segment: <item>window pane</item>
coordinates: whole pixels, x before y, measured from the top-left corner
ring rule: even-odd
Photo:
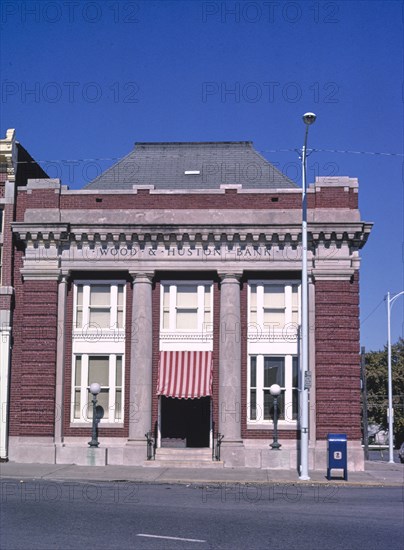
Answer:
[[[197,285],[178,285],[177,290],[177,307],[180,308],[191,308],[189,309],[197,308],[198,305],[197,300]]]
[[[89,324],[92,325],[96,325],[97,327],[108,328],[110,325],[110,308],[101,308],[99,309],[90,309]]]
[[[298,294],[298,286],[296,285],[292,285],[292,306],[295,310],[296,309],[299,307]]]
[[[83,285],[78,285],[77,288],[77,294],[76,315],[76,327],[82,327],[83,319]]]
[[[91,385],[91,383],[96,382],[103,386],[109,386],[109,356],[104,356],[96,357],[92,356],[94,357],[89,357],[88,374],[88,385]]]
[[[284,308],[284,285],[264,285],[264,307],[277,308]]]
[[[124,298],[124,286],[122,285],[118,285],[118,307],[123,308]]]
[[[169,286],[165,286],[164,288],[163,297],[163,307],[168,309],[169,307],[169,299],[170,295],[169,290]]]
[[[91,285],[90,290],[90,306],[110,306],[110,285]]]
[[[269,390],[264,390],[264,420],[270,420],[271,418],[270,412],[271,408],[271,396]]]
[[[252,420],[256,420],[256,390],[251,390],[250,393],[250,419]]]
[[[298,311],[292,311],[292,322],[296,325],[300,324],[299,323],[299,318]]]
[[[250,314],[250,322],[253,323],[257,323],[257,312],[255,311],[251,311]]]
[[[189,330],[193,330],[197,329],[197,310],[177,310],[177,329]]]
[[[273,384],[278,384],[282,387],[284,387],[284,358],[270,357],[264,357],[264,387],[269,388]]]
[[[164,311],[163,314],[163,327],[164,329],[168,329],[169,327],[169,313],[168,311]]]
[[[292,392],[292,419],[295,420],[298,418],[298,390],[296,389],[295,388]]]
[[[100,393],[97,396],[97,407],[100,406],[103,408],[103,414],[102,419],[109,419],[109,389],[102,389]],[[87,417],[91,420],[93,417],[93,411],[92,398],[93,400],[92,394],[88,391],[88,404]]]
[[[204,290],[205,290],[204,295],[204,305],[205,311],[209,311],[211,308],[211,286],[209,285],[205,285]]]
[[[83,321],[83,315],[82,310],[78,308],[76,314],[76,327],[78,328],[82,327]]]
[[[269,390],[264,390],[264,420],[274,420],[274,399],[270,394]],[[282,394],[278,396],[277,403],[278,420],[284,420],[285,416],[284,415],[284,395]]]
[[[75,390],[74,393],[74,419],[80,419],[81,415],[80,414],[80,390]]]
[[[75,383],[74,381],[75,386],[80,386],[81,384],[81,371],[82,359],[80,355],[78,355],[77,357],[76,355],[75,368]]]
[[[256,362],[257,358],[255,357],[251,357],[250,360],[250,386],[253,388],[255,388],[257,384],[256,383]]]
[[[265,309],[264,312],[264,323],[271,325],[276,325],[272,328],[279,328],[279,329],[283,328],[283,327],[285,323],[285,316],[284,311],[275,310],[271,309]]]
[[[118,389],[120,390],[116,390],[115,397],[115,420],[120,420],[122,417],[122,390]]]
[[[83,304],[83,285],[78,285],[77,288],[77,306],[82,306]]]
[[[297,357],[293,357],[292,360],[292,387],[297,388],[298,388],[299,372],[299,366],[298,359]]]
[[[123,312],[122,310],[118,310],[117,315],[117,324],[118,328],[122,328],[124,327]]]
[[[117,356],[116,359],[116,386],[122,386],[122,356]]]
[[[257,306],[257,298],[256,289],[256,285],[251,285],[250,288],[250,309],[253,308],[255,309]]]

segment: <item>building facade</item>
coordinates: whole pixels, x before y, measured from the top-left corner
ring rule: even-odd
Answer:
[[[151,432],[156,444],[156,459],[167,448],[177,448],[177,460],[184,456],[182,448],[211,450],[221,433],[221,462],[225,467],[296,468],[299,463],[300,434],[299,419],[300,368],[301,190],[255,151],[250,142],[218,143],[138,143],[132,152],[82,190],[71,190],[52,178],[28,178],[25,186],[17,187],[13,234],[13,325],[16,329],[11,355],[8,444],[10,460],[60,463],[103,464],[146,464],[146,433]],[[359,335],[359,253],[372,228],[359,217],[357,179],[346,177],[318,178],[308,189],[310,369],[311,373],[309,468],[326,468],[326,437],[329,432],[347,433],[350,468],[363,469],[361,441]],[[89,386],[93,381],[102,385],[98,400],[104,412],[99,424],[100,448],[94,453],[88,449],[92,419]],[[269,447],[273,437],[273,400],[268,388],[274,383],[280,384],[279,426],[280,452]]]

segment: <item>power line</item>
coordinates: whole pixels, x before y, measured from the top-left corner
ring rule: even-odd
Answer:
[[[376,311],[385,300],[385,297],[382,298],[382,299],[372,311],[367,316],[360,324],[363,325]]]
[[[71,159],[49,159],[43,160],[21,161],[17,161],[17,164],[44,163],[61,162],[69,163],[76,162],[114,161],[118,161],[123,159],[125,157],[107,157],[103,158],[93,158]],[[341,150],[327,149],[318,149],[317,148],[309,150],[312,152],[325,152],[343,154],[355,154],[379,156],[383,156],[404,157],[404,153],[388,152],[366,151]],[[296,152],[296,149],[274,149],[270,150],[256,150],[261,153],[275,153]]]

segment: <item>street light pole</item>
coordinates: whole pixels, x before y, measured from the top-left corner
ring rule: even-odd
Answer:
[[[99,446],[97,424],[98,424],[97,413],[97,395],[101,392],[101,387],[98,383],[94,382],[90,386],[89,390],[93,397],[92,400],[92,438],[88,445],[92,448],[96,448]]]
[[[393,444],[393,425],[394,421],[392,382],[391,348],[391,309],[394,302],[398,297],[404,294],[404,291],[402,291],[390,298],[390,292],[387,293],[387,318],[388,340],[388,415],[389,437],[389,463],[394,463]]]
[[[299,479],[304,480],[310,480],[308,469],[309,426],[309,389],[306,383],[306,374],[309,370],[308,335],[309,330],[308,307],[308,283],[307,260],[307,194],[306,189],[307,185],[306,170],[307,148],[307,142],[309,126],[315,122],[317,116],[313,113],[304,113],[303,120],[306,127],[304,142],[302,149],[301,159],[302,163],[302,264],[301,323],[301,375],[300,398],[300,424],[301,438],[300,461],[300,472]]]

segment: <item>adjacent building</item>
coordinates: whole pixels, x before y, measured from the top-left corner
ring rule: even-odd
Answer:
[[[14,198],[15,211],[7,239],[13,235],[11,279],[7,283],[14,330],[10,372],[7,439],[9,460],[59,463],[146,464],[146,433],[150,432],[155,442],[157,461],[164,449],[172,447],[176,460],[186,459],[189,449],[204,449],[209,457],[221,433],[221,465],[227,467],[296,468],[299,463],[300,313],[301,262],[301,190],[252,148],[252,142],[218,142],[209,143],[137,143],[133,151],[83,189],[71,191],[59,181],[45,177],[27,178],[26,185],[17,186]],[[359,254],[372,228],[358,213],[358,180],[348,177],[319,177],[308,189],[310,339],[310,469],[325,469],[327,432],[347,433],[350,468],[363,469],[361,441],[359,333]],[[92,418],[89,390],[92,381],[102,385],[98,400],[104,412],[99,424],[100,448],[93,452],[88,448]],[[268,388],[274,383],[280,384],[279,425],[280,452],[270,449],[273,436],[273,400]]]

